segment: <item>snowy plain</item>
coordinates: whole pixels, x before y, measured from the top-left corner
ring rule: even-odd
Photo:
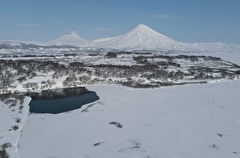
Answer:
[[[239,157],[240,151],[240,139],[239,135],[240,127],[240,109],[238,101],[240,94],[240,80],[200,85],[175,86],[173,87],[141,90],[117,86],[102,85],[87,87],[90,90],[96,91],[100,98],[100,100],[96,102],[85,112],[81,111],[89,105],[70,112],[56,115],[44,114],[30,114],[24,127],[22,135],[19,142],[20,150],[19,148],[20,157],[27,158],[83,158],[87,157],[92,158],[152,158],[157,158],[161,157],[170,158],[176,157],[181,158],[200,158],[204,157],[219,158],[232,158]],[[108,122],[117,122],[121,124],[123,128],[118,128]]]

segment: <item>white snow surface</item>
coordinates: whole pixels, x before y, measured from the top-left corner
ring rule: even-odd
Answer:
[[[45,114],[33,114],[29,115],[23,130],[22,136],[19,143],[20,147],[19,152],[22,158],[109,158],[157,158],[161,157],[168,158],[201,158],[205,157],[218,158],[235,158],[239,157],[240,151],[240,139],[239,135],[240,127],[240,107],[238,103],[240,94],[240,80],[202,85],[197,85],[177,86],[165,88],[139,90],[130,88],[109,85],[86,87],[90,90],[96,91],[100,98],[100,100],[91,105],[87,112],[80,112],[90,105],[86,105],[80,109],[65,113],[55,115]],[[122,124],[123,128],[118,128],[114,125],[108,123],[114,121]]]

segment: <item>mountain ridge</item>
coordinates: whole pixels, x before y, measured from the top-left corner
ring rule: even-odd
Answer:
[[[60,47],[78,47],[81,52],[93,50],[93,48],[95,52],[98,50],[103,51],[104,48],[107,51],[111,50],[120,51],[144,51],[167,52],[202,52],[240,52],[240,45],[235,44],[213,43],[183,43],[172,39],[158,32],[143,24],[140,24],[128,32],[124,34],[113,37],[102,38],[93,40],[88,40],[81,37],[76,33],[74,32],[62,36],[56,39],[50,41],[46,43],[40,42],[26,42],[14,40],[0,41],[0,53],[4,54],[16,52],[30,52],[35,50],[32,50],[32,47],[38,47],[39,49],[35,48],[38,54],[45,49],[49,49],[49,47],[56,47],[56,49]],[[40,48],[39,47],[44,47],[42,51]],[[67,50],[71,52],[71,49]]]

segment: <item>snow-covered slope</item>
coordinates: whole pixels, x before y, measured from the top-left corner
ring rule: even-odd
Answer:
[[[151,49],[149,50],[168,48],[178,44],[180,43],[163,35],[153,30],[147,26],[142,24],[141,24],[129,32],[125,34],[116,37],[110,38],[98,39],[93,41],[93,45],[94,44],[98,47],[117,49],[125,50],[123,49]]]
[[[66,45],[81,46],[79,47],[83,46],[89,42],[89,41],[81,37],[76,33],[73,32],[73,33],[66,35],[64,35],[56,39],[49,42],[49,43],[59,45]]]

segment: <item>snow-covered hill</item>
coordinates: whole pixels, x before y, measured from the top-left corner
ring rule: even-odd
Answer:
[[[219,43],[192,43],[194,44],[189,43],[188,45],[192,45],[191,46],[196,48],[199,49],[200,52],[230,52],[228,53],[236,52],[240,52],[240,45],[234,44],[226,44],[218,42]]]
[[[66,43],[61,45],[56,43],[57,44],[43,43],[30,42],[12,41],[0,41],[0,56],[16,55],[43,55],[48,54],[46,55],[52,54],[56,55],[57,54],[77,53],[98,53],[105,52],[105,49],[99,48],[94,48],[89,46],[85,47],[81,46],[82,47],[71,45]]]

